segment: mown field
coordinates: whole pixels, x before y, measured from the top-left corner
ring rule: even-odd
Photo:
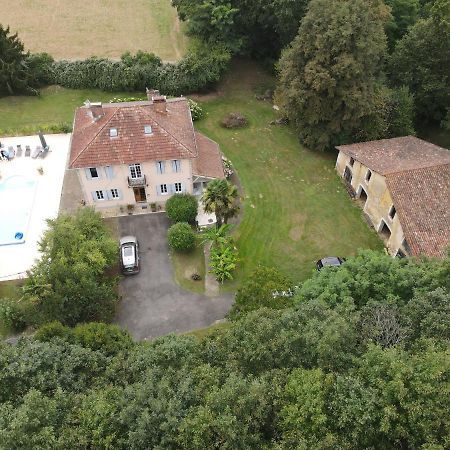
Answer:
[[[0,24],[10,25],[11,29],[18,32],[27,49],[33,52],[48,52],[56,59],[79,59],[95,55],[104,57],[117,58],[126,51],[134,52],[138,50],[153,52],[164,60],[173,61],[181,58],[186,48],[187,40],[181,30],[175,9],[171,5],[170,0],[103,0],[91,1],[49,0],[33,1],[27,0],[0,0]]]
[[[252,64],[240,62],[219,88],[218,95],[200,99],[207,115],[196,124],[197,128],[219,143],[223,152],[235,166],[244,190],[242,222],[235,231],[241,258],[237,282],[250,272],[260,263],[276,267],[297,281],[303,280],[311,275],[316,260],[328,255],[347,256],[355,254],[359,248],[382,249],[381,242],[373,229],[369,228],[362,216],[362,212],[350,199],[334,168],[336,155],[309,151],[300,144],[294,131],[287,126],[269,125],[277,116],[270,103],[255,99],[255,90],[263,90],[274,81]],[[228,112],[239,112],[249,119],[249,127],[232,130],[222,128],[218,123]]]

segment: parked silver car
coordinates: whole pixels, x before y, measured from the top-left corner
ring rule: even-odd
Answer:
[[[140,269],[139,260],[139,247],[138,242],[136,237],[132,236],[125,236],[120,239],[120,261],[121,265],[122,273],[126,275],[138,273]]]

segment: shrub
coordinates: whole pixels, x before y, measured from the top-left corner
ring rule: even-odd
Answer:
[[[72,131],[72,125],[69,123],[62,122],[58,123],[48,124],[28,125],[16,128],[4,129],[0,129],[0,136],[30,135],[37,134],[38,130],[44,132],[42,133],[49,134],[68,133]]]
[[[232,274],[236,268],[238,259],[237,250],[232,241],[215,245],[211,248],[210,261],[211,271],[215,276],[217,281],[221,283],[225,281],[234,278]]]
[[[7,327],[15,331],[20,331],[24,329],[26,324],[24,312],[21,306],[18,301],[12,299],[4,298],[0,300],[0,321]]]
[[[84,347],[94,350],[99,350],[108,355],[114,355],[131,347],[133,343],[131,335],[125,330],[116,325],[111,325],[95,322],[77,325],[73,331],[75,342]]]
[[[193,122],[201,119],[203,115],[203,109],[199,104],[199,103],[191,99],[188,99],[189,106]]]
[[[166,203],[166,211],[167,215],[172,222],[187,222],[193,224],[195,221],[197,214],[198,205],[197,200],[193,195],[187,193],[183,194],[176,194],[171,197]]]
[[[240,128],[244,127],[248,124],[248,120],[243,116],[239,113],[229,113],[222,119],[221,124],[222,127],[231,129],[234,128]]]
[[[36,332],[34,338],[42,342],[46,342],[50,341],[55,338],[59,338],[69,342],[73,342],[73,331],[71,328],[64,325],[58,321],[54,321],[46,324],[40,327]]]
[[[192,228],[188,223],[184,222],[180,222],[171,226],[168,231],[168,242],[170,247],[174,250],[180,252],[188,252],[192,251],[195,247],[196,243],[196,237],[194,232]]]

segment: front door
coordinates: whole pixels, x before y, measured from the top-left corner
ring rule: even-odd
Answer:
[[[146,195],[145,188],[143,187],[136,187],[134,188],[133,189],[136,203],[137,202],[145,202],[146,200]]]

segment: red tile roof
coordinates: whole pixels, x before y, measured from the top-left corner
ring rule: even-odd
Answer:
[[[69,168],[79,168],[132,163],[157,160],[193,158],[197,156],[197,147],[195,133],[187,100],[183,98],[167,100],[167,112],[160,112],[156,109],[162,105],[144,101],[101,105],[102,116],[95,121],[87,106],[76,109],[71,145]],[[147,136],[144,132],[144,125],[150,125],[153,133]],[[116,128],[118,132],[117,137],[110,137],[110,128]]]
[[[386,176],[387,185],[392,197],[407,242],[413,255],[425,255],[433,257],[445,257],[450,246],[450,164],[443,164],[433,167],[428,167],[394,173]]]
[[[384,175],[401,171],[434,166],[445,163],[450,163],[450,151],[443,148],[422,140],[413,136],[405,136],[396,138],[357,143],[349,145],[342,145],[335,148],[352,157],[375,172]]]
[[[221,153],[218,144],[197,131],[195,132],[198,150],[198,156],[193,161],[193,176],[202,176],[210,178],[225,178],[224,173]]]

